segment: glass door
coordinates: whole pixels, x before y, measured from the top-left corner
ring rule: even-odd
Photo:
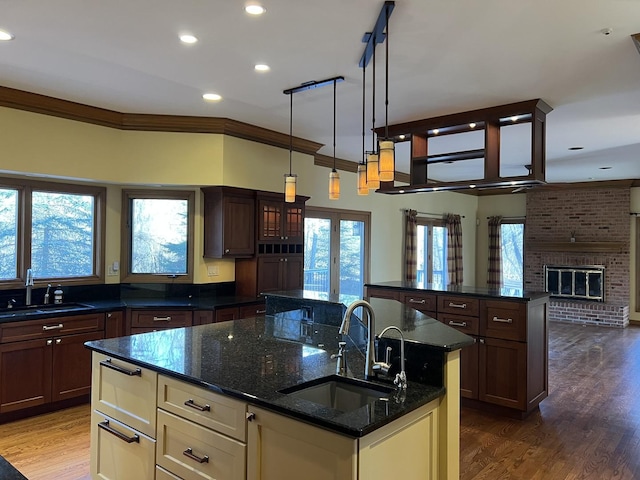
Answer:
[[[307,207],[305,220],[304,261],[304,289],[331,294],[351,295],[362,297],[365,283],[368,277],[369,253],[368,255],[370,214],[366,213]]]

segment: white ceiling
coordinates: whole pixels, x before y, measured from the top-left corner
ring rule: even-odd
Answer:
[[[281,92],[304,82],[342,75],[346,80],[337,86],[338,120],[337,157],[359,162],[362,149],[362,70],[357,66],[364,49],[363,34],[371,30],[383,6],[382,0],[262,0],[267,12],[259,18],[245,14],[243,0],[0,0],[0,28],[12,32],[16,39],[0,43],[0,85],[123,112],[227,117],[286,133],[289,129],[289,98]],[[389,26],[389,124],[540,98],[555,109],[547,116],[547,182],[640,178],[640,56],[630,35],[640,32],[640,0],[397,0]],[[298,93],[294,95],[293,135],[326,144],[319,152],[332,156],[333,90],[330,86]],[[377,50],[376,127],[384,124],[384,47]],[[368,72],[366,128],[371,126],[371,69]],[[187,31],[200,39],[196,45],[182,45],[177,36]],[[209,90],[221,94],[222,102],[206,104],[200,96]],[[400,170],[408,171],[406,144],[399,146]],[[503,150],[502,159],[518,168],[525,161]],[[255,63],[268,63],[272,70],[261,74],[252,69]],[[582,151],[568,151],[571,146],[584,146]],[[366,147],[371,148],[371,137],[367,134]],[[610,36],[601,32],[610,27]]]

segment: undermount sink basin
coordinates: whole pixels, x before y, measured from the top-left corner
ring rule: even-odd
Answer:
[[[356,410],[366,405],[372,404],[379,400],[388,401],[389,397],[396,389],[360,380],[336,375],[332,375],[307,382],[281,390],[279,392],[312,402],[323,406],[344,412]]]
[[[69,302],[70,303],[39,305],[23,306],[8,308],[4,308],[0,309],[0,318],[13,317],[19,315],[31,315],[47,313],[54,313],[67,312],[92,308],[91,306],[79,303]]]

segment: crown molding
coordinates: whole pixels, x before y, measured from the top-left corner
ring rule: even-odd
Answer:
[[[281,148],[290,149],[290,135],[227,118],[127,113],[123,113],[48,96],[0,86],[0,106],[92,124],[121,130],[142,131],[223,134]],[[293,136],[292,147],[294,151],[311,155],[315,154],[324,144]]]

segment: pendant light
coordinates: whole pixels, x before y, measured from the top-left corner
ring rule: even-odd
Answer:
[[[380,180],[384,182],[393,182],[395,175],[395,166],[394,141],[389,138],[388,129],[388,93],[389,53],[389,10],[386,8],[386,37],[385,46],[386,50],[385,67],[385,139],[379,142],[379,149],[380,155],[379,162]],[[375,54],[374,56],[374,66],[375,64]]]
[[[292,156],[293,146],[292,127],[293,123],[292,119],[293,109],[293,92],[290,95],[290,134],[289,157],[289,173],[284,175],[285,182],[284,187],[285,202],[290,203],[294,203],[296,198],[296,185],[297,175],[292,174]]]
[[[340,180],[339,175],[336,169],[336,81],[334,78],[333,85],[334,89],[333,96],[333,168],[330,173],[329,180],[329,200],[338,200],[340,196]]]
[[[376,54],[374,48],[373,57],[373,71],[372,76],[373,80],[372,85],[372,150],[367,157],[367,174],[368,188],[372,190],[376,190],[380,188],[379,163],[379,158],[375,146],[375,110],[376,62]]]
[[[365,112],[366,98],[365,94],[366,76],[366,65],[363,65],[363,77],[362,100],[362,155],[363,153],[362,162],[358,164],[357,171],[357,194],[362,196],[370,194],[367,182],[367,167],[365,161],[366,156],[365,145]]]

